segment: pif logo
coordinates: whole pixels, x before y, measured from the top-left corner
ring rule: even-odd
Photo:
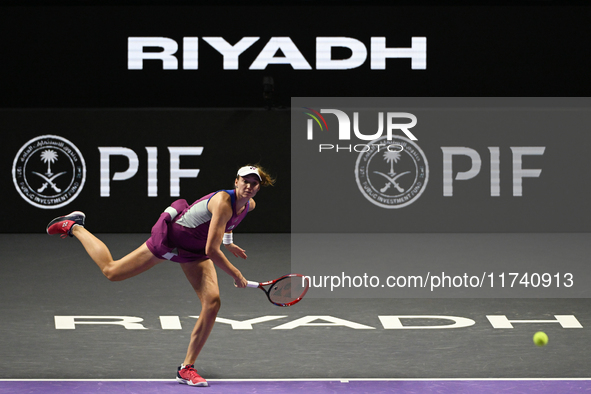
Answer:
[[[383,137],[371,142],[369,150],[359,154],[355,168],[355,177],[359,189],[366,199],[379,207],[391,209],[405,207],[418,199],[425,189],[428,181],[429,173],[428,163],[425,155],[419,146],[411,140],[401,136],[394,136],[390,139]],[[387,149],[391,145],[400,146],[404,148],[399,151],[392,151]],[[386,149],[378,149],[385,145]]]
[[[29,203],[39,208],[48,209],[59,208],[65,206],[78,196],[84,185],[86,176],[86,168],[84,159],[77,147],[65,138],[53,135],[44,135],[32,139],[22,146],[14,160],[12,170],[13,183],[23,199]]]

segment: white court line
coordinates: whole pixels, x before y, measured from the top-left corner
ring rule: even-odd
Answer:
[[[260,379],[206,379],[212,382],[280,382],[303,381],[310,381],[314,382],[321,381],[339,381],[343,383],[358,381],[591,381],[591,378],[286,378],[266,379],[262,378]],[[29,381],[33,382],[37,381],[41,382],[45,381],[52,382],[81,382],[85,381],[94,382],[162,382],[177,381],[174,379],[0,379],[0,382]]]

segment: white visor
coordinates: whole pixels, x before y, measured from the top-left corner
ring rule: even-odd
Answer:
[[[262,179],[257,168],[253,166],[246,166],[239,169],[237,175],[243,177],[249,175],[254,174],[258,177],[261,182],[262,180]]]

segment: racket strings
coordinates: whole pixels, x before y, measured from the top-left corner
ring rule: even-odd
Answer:
[[[296,277],[290,277],[284,278],[273,284],[269,291],[269,299],[273,302],[279,304],[287,304],[296,300],[302,296],[307,289],[306,282],[300,277],[294,276]]]

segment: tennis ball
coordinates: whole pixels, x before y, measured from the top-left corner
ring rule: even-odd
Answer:
[[[539,331],[541,332],[536,332],[533,337],[533,340],[534,344],[541,347],[541,346],[545,346],[548,342],[548,337],[546,333]]]

